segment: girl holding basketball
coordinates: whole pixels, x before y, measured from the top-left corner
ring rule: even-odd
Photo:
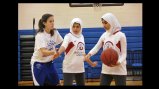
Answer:
[[[39,86],[52,85],[50,86],[54,85],[55,86],[59,84],[59,80],[57,72],[54,66],[54,62],[52,62],[52,54],[53,56],[56,52],[55,46],[61,43],[62,43],[63,39],[59,33],[55,28],[54,30],[54,16],[51,14],[44,14],[40,20],[39,21],[39,28],[35,38],[35,44],[34,51],[33,55],[31,59],[31,66],[33,81],[35,86]]]
[[[121,85],[126,85],[126,77],[127,73],[126,64],[127,46],[126,38],[125,34],[121,32],[121,26],[118,21],[116,17],[111,13],[105,13],[101,18],[102,23],[104,28],[106,31],[107,32],[104,32],[97,43],[91,51],[86,55],[86,59],[88,59],[99,51],[99,50],[102,46],[104,51],[105,50],[108,48],[112,48],[117,51],[118,55],[118,60],[116,64],[117,65],[114,65],[108,66],[103,63],[102,64],[101,78],[100,85],[105,85],[109,86],[110,85],[112,80],[114,79],[115,80],[115,84],[120,86]]]
[[[70,33],[66,34],[64,38],[64,40],[60,48],[57,53],[53,56],[53,59],[58,58],[61,53],[65,51],[65,57],[63,63],[63,73],[64,81],[64,85],[72,85],[73,81],[74,77],[76,81],[77,86],[78,85],[82,85],[83,86],[85,85],[85,81],[84,81],[85,79],[84,74],[85,76],[84,71],[85,73],[84,64],[85,48],[85,44],[83,35],[82,34],[82,23],[81,19],[78,18],[74,18],[71,22],[70,27]],[[97,62],[93,62],[88,59],[87,62],[93,67],[97,65]]]

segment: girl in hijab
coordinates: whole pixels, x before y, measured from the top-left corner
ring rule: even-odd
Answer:
[[[84,36],[82,34],[82,22],[80,18],[75,18],[71,21],[70,28],[70,33],[66,34],[64,38],[64,40],[60,48],[57,53],[53,56],[53,59],[58,58],[61,53],[65,51],[65,57],[63,63],[63,73],[64,81],[64,85],[72,85],[73,81],[74,77],[75,78],[76,84],[82,86],[80,85],[84,86],[85,84],[85,76],[84,72],[85,72],[84,64],[85,58],[84,60],[85,52],[85,47]],[[95,67],[97,64],[97,62],[93,62],[89,59],[86,61],[93,67]]]
[[[99,51],[99,50],[102,46],[104,51],[105,50],[108,48],[112,48],[115,49],[118,53],[119,57],[118,61],[116,65],[108,66],[103,63],[102,64],[101,78],[100,85],[105,85],[109,86],[110,85],[112,80],[114,79],[116,85],[126,85],[126,77],[127,73],[126,64],[127,46],[126,38],[125,34],[121,32],[121,26],[118,21],[116,17],[111,13],[105,13],[101,18],[102,23],[104,28],[106,31],[107,32],[104,32],[97,43],[94,47],[86,56],[86,60],[88,59]]]

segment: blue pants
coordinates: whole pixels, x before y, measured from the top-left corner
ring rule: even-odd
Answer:
[[[38,84],[39,86],[47,86],[45,85],[52,86],[57,86],[55,85],[59,84],[59,80],[57,72],[54,66],[54,63],[50,62],[46,63],[35,62],[33,65],[33,73],[35,80]],[[33,84],[36,85],[37,85],[37,84]]]

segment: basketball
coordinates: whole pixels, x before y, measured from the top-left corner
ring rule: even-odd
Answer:
[[[118,55],[117,51],[111,48],[108,48],[102,52],[100,57],[102,62],[106,65],[111,67],[116,65],[118,60]]]

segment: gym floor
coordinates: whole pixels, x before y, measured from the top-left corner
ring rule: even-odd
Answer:
[[[99,86],[100,84],[99,79],[95,79],[93,82],[91,78],[91,81],[88,80],[85,82],[86,86]],[[129,79],[126,83],[127,86],[142,86],[142,81],[129,81]],[[33,81],[19,81],[18,84],[18,86],[33,86]],[[115,84],[114,80],[113,82],[112,80],[111,86],[114,86]],[[59,81],[61,82],[61,85],[63,85],[63,80]]]

